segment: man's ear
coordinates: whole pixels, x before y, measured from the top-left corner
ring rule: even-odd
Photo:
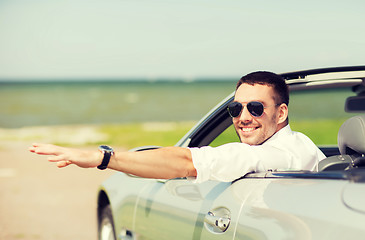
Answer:
[[[284,103],[282,103],[279,107],[279,117],[278,124],[284,123],[287,119],[288,115],[288,106]]]

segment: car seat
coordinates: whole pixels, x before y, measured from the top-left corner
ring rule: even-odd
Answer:
[[[350,118],[343,123],[339,130],[338,135],[338,145],[341,155],[332,156],[325,159],[319,162],[318,167],[318,171],[329,171],[344,170],[352,168],[357,168],[365,166],[365,115],[360,115]]]

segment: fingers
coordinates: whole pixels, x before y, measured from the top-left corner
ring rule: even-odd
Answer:
[[[34,142],[30,148],[29,146],[29,151],[35,153],[36,149],[36,147],[39,145],[35,143]]]
[[[34,143],[29,149],[29,151],[40,155],[48,155],[48,162],[54,162],[60,168],[66,167],[71,164],[74,164],[80,167],[85,168],[89,168],[99,166],[102,158],[104,157],[99,155],[103,154],[98,150],[92,151],[85,151],[85,150],[62,147],[50,144]]]
[[[59,161],[58,163],[57,161],[57,166],[58,168],[62,168],[67,166],[73,163],[70,161]]]
[[[58,146],[50,144],[34,143],[33,142],[32,147],[29,148],[29,151],[40,155],[58,155],[62,152],[62,148]]]
[[[37,143],[33,143],[31,147],[29,147],[29,151],[40,155],[54,155],[49,157],[48,156],[48,161],[51,162],[56,162],[57,167],[62,168],[72,164],[72,163],[64,153],[64,148],[55,145],[49,144]]]
[[[58,156],[54,156],[48,157],[48,161],[51,162],[56,162],[67,161],[71,163],[71,162],[66,156],[62,155]]]

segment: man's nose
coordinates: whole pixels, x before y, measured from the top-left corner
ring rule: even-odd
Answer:
[[[244,106],[239,117],[239,120],[243,122],[251,121],[252,120],[252,116],[247,109],[247,108],[248,107]]]

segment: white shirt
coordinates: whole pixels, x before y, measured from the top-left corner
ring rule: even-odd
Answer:
[[[197,171],[197,175],[195,182],[199,183],[209,180],[228,182],[232,181],[252,171],[259,172],[270,170],[282,169],[301,170],[313,170],[319,161],[326,157],[313,142],[305,135],[301,133],[292,131],[289,125],[287,125],[262,144],[253,146],[243,143],[229,143],[215,148],[208,146],[197,148],[189,148],[191,152],[194,166]]]

